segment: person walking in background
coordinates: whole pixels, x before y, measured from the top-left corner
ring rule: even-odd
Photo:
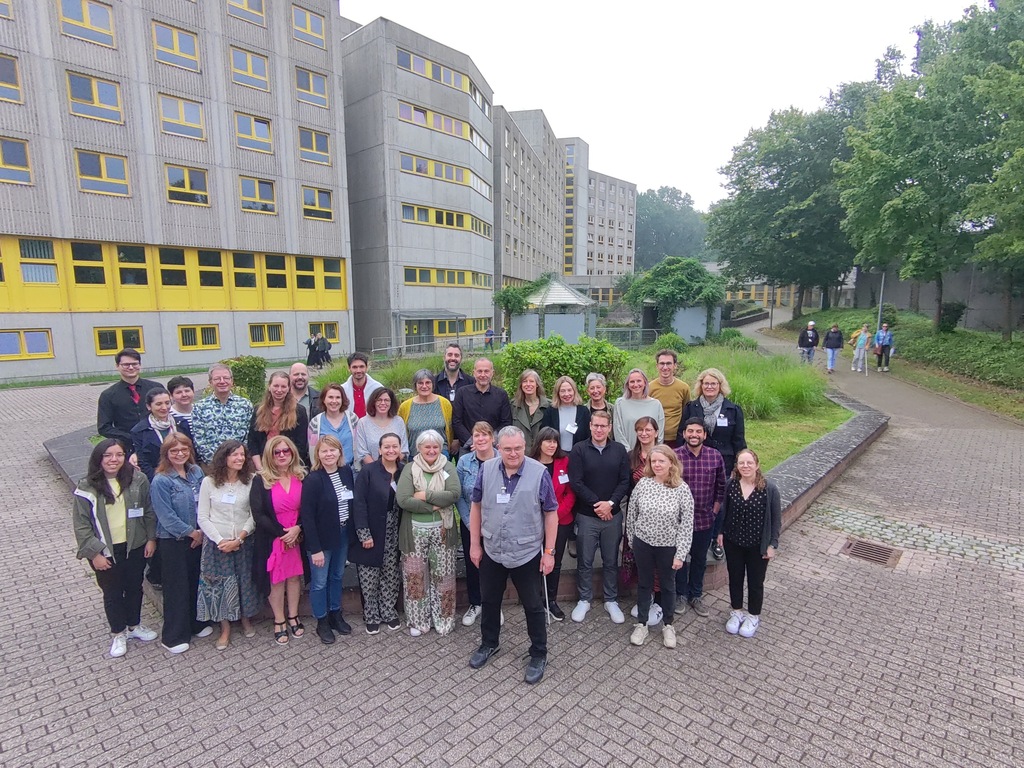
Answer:
[[[319,363],[321,367],[332,364],[332,358],[330,352],[333,346],[330,340],[322,334],[318,334],[317,350],[319,358]]]
[[[215,453],[226,440],[235,440],[245,444],[248,440],[249,428],[253,413],[253,407],[249,400],[231,392],[234,385],[232,369],[222,363],[216,363],[210,367],[208,374],[209,384],[214,393],[196,403],[193,409],[193,432],[199,463],[209,465]]]
[[[675,376],[679,368],[677,352],[668,348],[658,351],[656,358],[658,377],[650,383],[650,396],[661,403],[665,414],[665,419],[662,431],[667,445],[674,449],[684,408],[691,398],[691,393],[689,385]]]
[[[809,321],[806,328],[800,332],[797,343],[802,361],[810,365],[813,361],[815,352],[820,340],[814,321]]]
[[[97,408],[97,431],[100,436],[119,440],[126,453],[130,456],[133,446],[131,431],[146,414],[145,396],[150,389],[161,385],[157,382],[141,378],[141,355],[136,349],[124,348],[115,354],[115,365],[121,379],[103,391],[99,396]]]
[[[303,342],[307,349],[307,360],[306,362],[307,368],[317,367],[321,367],[322,363],[321,357],[318,348],[319,334],[312,334]]]
[[[888,323],[883,323],[880,329],[875,333],[873,341],[874,345],[874,352],[876,359],[878,372],[889,372],[890,355],[893,343],[893,337],[892,333],[889,329]]]
[[[494,351],[494,343],[495,333],[492,327],[488,326],[485,332],[485,350]]]
[[[763,586],[768,564],[774,557],[778,548],[781,525],[781,500],[778,488],[762,474],[757,454],[746,448],[737,457],[736,467],[727,485],[720,515],[718,542],[725,547],[729,580],[731,612],[726,624],[726,632],[749,638],[755,634],[759,626],[763,603]],[[744,577],[746,577],[748,596],[748,612],[743,612],[743,593]]]
[[[112,637],[109,655],[114,658],[126,655],[128,638],[147,642],[156,639],[157,633],[141,624],[142,584],[145,562],[156,549],[156,518],[150,499],[150,484],[145,475],[127,462],[124,446],[115,438],[106,438],[98,443],[90,454],[86,476],[74,490],[73,526],[78,548],[76,557],[89,561],[103,594],[104,609]]]
[[[839,351],[844,347],[844,336],[837,323],[833,323],[830,329],[824,336],[823,343],[827,356],[827,374],[834,374],[836,361]]]
[[[658,425],[658,443],[664,442],[665,413],[661,402],[649,396],[649,384],[647,376],[641,369],[635,368],[628,373],[624,387],[623,395],[616,400],[614,412],[614,439],[622,445],[627,451],[631,450],[635,441],[635,423],[641,416],[650,416]]]
[[[869,325],[866,323],[862,325],[861,329],[853,334],[850,340],[851,344],[854,348],[851,370],[863,373],[865,370],[867,349],[872,340],[872,335],[869,330]]]

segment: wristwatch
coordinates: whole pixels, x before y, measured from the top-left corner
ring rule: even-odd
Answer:
[[[554,556],[555,554],[555,550],[553,549],[544,549],[543,552],[544,555],[549,555]]]

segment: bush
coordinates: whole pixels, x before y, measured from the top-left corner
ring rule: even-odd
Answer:
[[[256,356],[242,356],[222,361],[231,369],[235,385],[233,391],[245,397],[254,403],[259,402],[266,390],[266,359]]]
[[[663,349],[671,349],[679,354],[683,354],[689,351],[690,346],[686,340],[674,333],[666,333],[658,336],[651,346],[652,354],[658,350]]]
[[[941,305],[940,318],[938,325],[938,331],[941,333],[951,333],[955,330],[968,306],[962,302],[956,301],[952,302],[945,302]]]
[[[560,335],[551,335],[548,339],[517,342],[506,346],[494,362],[500,369],[502,385],[512,397],[518,385],[518,379],[523,370],[531,368],[538,372],[547,391],[551,394],[556,378],[565,375],[570,376],[582,390],[587,375],[592,372],[602,373],[608,381],[609,393],[621,385],[624,368],[628,355],[607,341],[580,335],[577,344],[569,344]]]

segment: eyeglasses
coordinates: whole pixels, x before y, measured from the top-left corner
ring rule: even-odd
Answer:
[[[123,368],[141,368],[141,363],[137,362],[122,362],[117,365]]]
[[[717,388],[721,385],[716,381],[706,381],[702,383],[702,388]]]
[[[674,365],[674,363],[670,361],[666,362],[659,362],[656,364],[660,367],[669,367],[673,365]]]
[[[171,448],[167,450],[169,454],[190,454],[190,449],[186,447],[182,447],[180,448]]]
[[[102,458],[106,460],[107,459],[118,459],[123,460],[126,454],[122,453],[109,454],[105,453]]]
[[[282,455],[291,455],[291,449],[287,447],[282,448],[273,449],[273,455],[277,456]]]

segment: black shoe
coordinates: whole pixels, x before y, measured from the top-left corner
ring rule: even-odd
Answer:
[[[568,553],[571,558],[576,559],[577,557],[577,548],[576,541],[570,540],[567,544],[567,549]]]
[[[716,543],[711,546],[712,555],[715,560],[720,561],[724,558],[725,554],[723,546],[721,546]]]
[[[329,612],[328,616],[329,626],[340,634],[343,635],[350,635],[352,631],[351,627],[345,620],[340,610]]]
[[[386,625],[390,631],[396,631],[400,629],[401,623],[399,619],[394,619],[387,622]]]
[[[326,617],[318,619],[316,631],[323,644],[331,644],[335,643],[335,638],[328,619]]]
[[[494,647],[480,646],[476,652],[474,652],[470,659],[469,664],[472,669],[479,669],[486,665],[491,657],[499,651],[499,647]]]
[[[549,604],[548,611],[554,621],[562,622],[565,618],[565,614],[555,601]]]
[[[380,630],[380,625],[375,623],[365,624],[365,629],[367,634],[374,635],[378,634]]]
[[[526,670],[524,677],[524,681],[528,684],[534,684],[538,683],[542,680],[546,667],[546,659],[532,657]]]

